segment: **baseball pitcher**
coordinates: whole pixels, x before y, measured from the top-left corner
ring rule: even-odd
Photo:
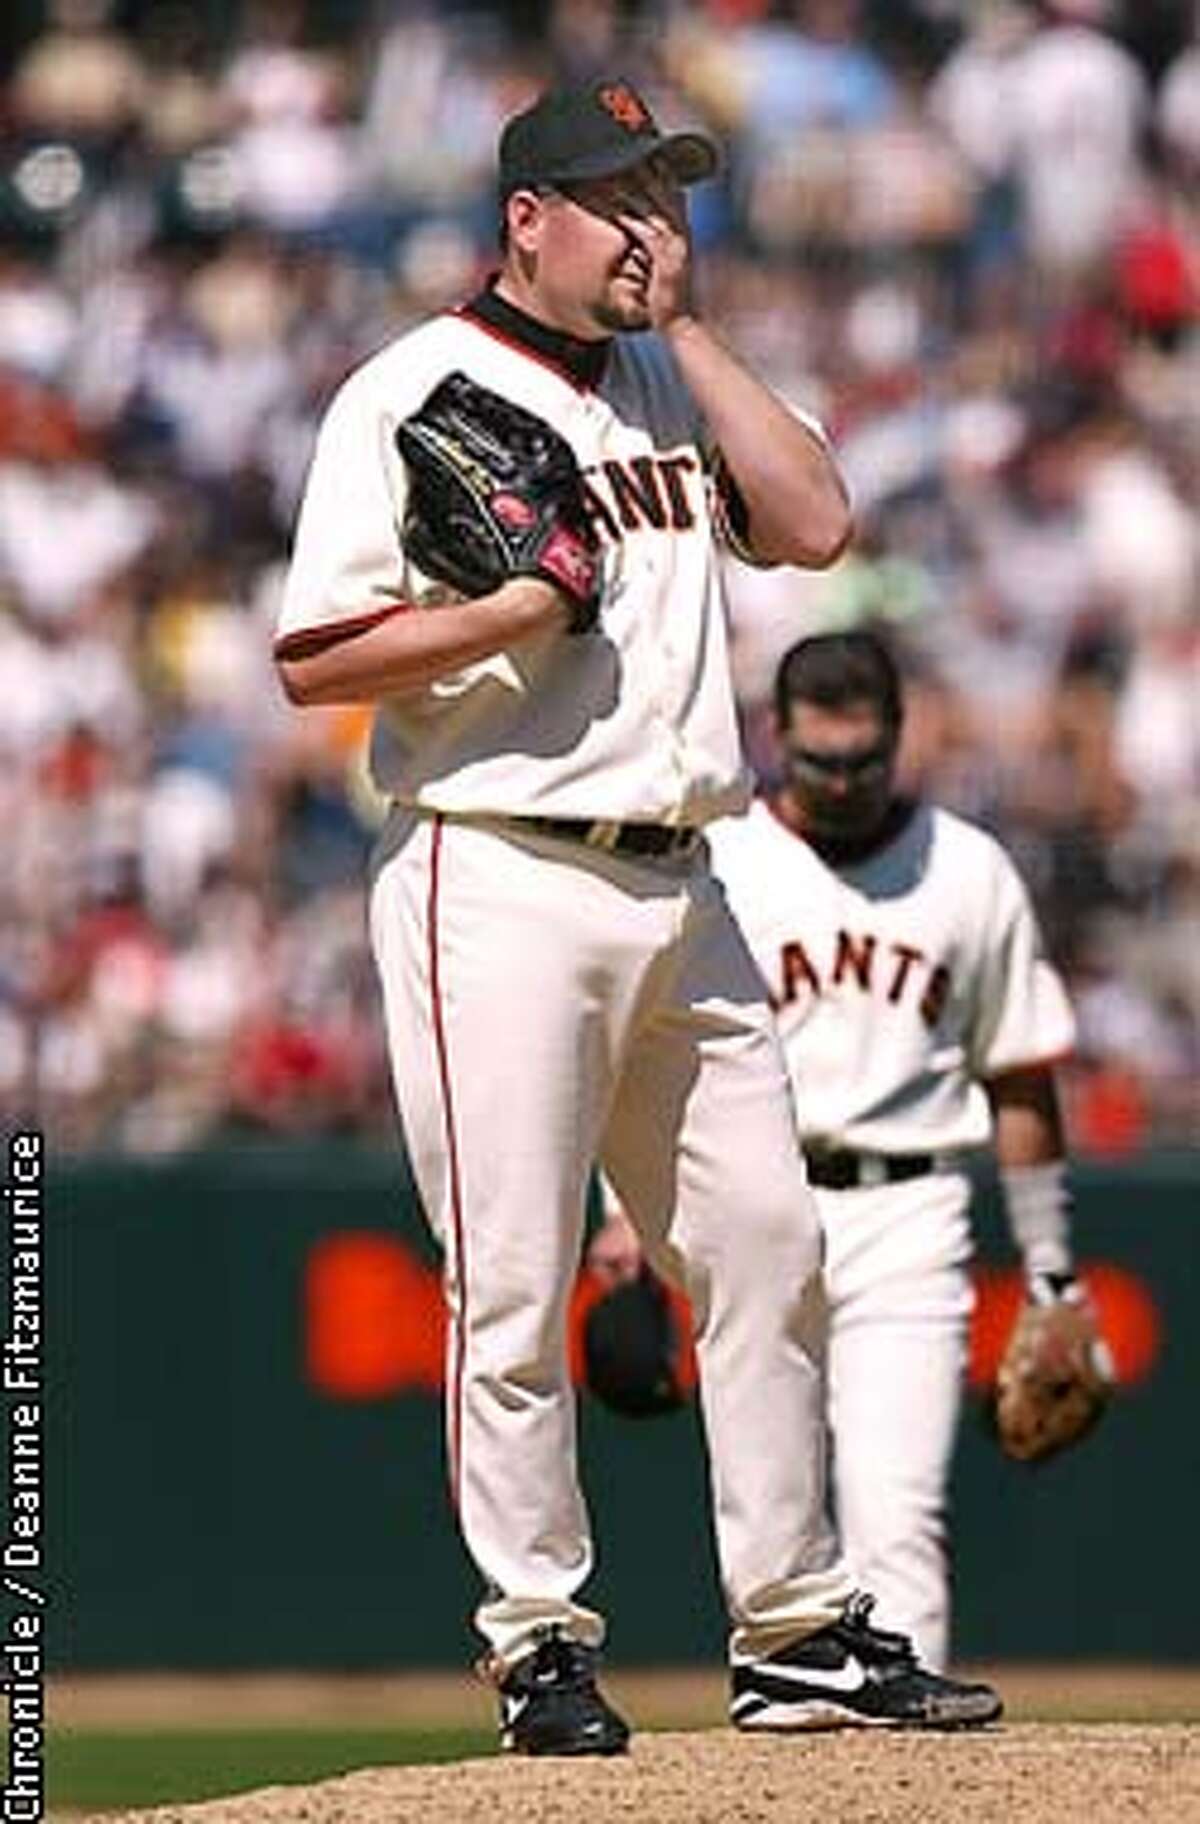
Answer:
[[[803,1175],[780,1046],[757,973],[710,871],[703,829],[748,800],[730,680],[718,554],[724,545],[756,562],[828,565],[850,534],[845,490],[821,430],[784,407],[711,333],[694,305],[684,187],[713,173],[717,151],[698,133],[662,133],[636,90],[615,77],[547,94],[507,124],[500,143],[501,269],[479,296],[399,337],[347,379],[324,419],[300,515],[276,650],[286,691],[299,704],[374,703],[373,775],[393,806],[372,867],[370,921],[402,1127],[427,1216],[443,1248],[448,1309],[447,1435],[451,1497],[485,1589],[476,1616],[500,1699],[502,1745],[525,1753],[615,1753],[629,1732],[595,1684],[604,1619],[580,1599],[594,1556],[578,1480],[565,1329],[592,1159],[601,1157],[635,1221],[661,1225],[683,1263],[693,1304],[739,1720],[802,1728],[822,1719],[828,1689],[849,1690],[863,1718],[948,1725],[985,1720],[1000,1708],[993,1692],[936,1679],[868,1622],[826,1522],[817,1215]]]

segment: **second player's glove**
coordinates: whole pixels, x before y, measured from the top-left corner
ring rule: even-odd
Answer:
[[[996,1438],[1006,1456],[1028,1463],[1045,1459],[1081,1439],[1100,1419],[1111,1395],[1114,1377],[1111,1356],[1099,1332],[1094,1312],[1081,1286],[1074,1279],[1059,1287],[1045,1280],[1034,1280],[1018,1314],[998,1368],[991,1415]]]
[[[404,548],[423,573],[470,597],[488,594],[516,575],[540,576],[561,590],[571,606],[570,631],[585,632],[597,622],[600,576],[598,544],[584,509],[582,477],[569,444],[550,424],[520,406],[455,371],[439,383],[420,408],[397,426],[396,441],[409,473],[409,493],[403,529]]]

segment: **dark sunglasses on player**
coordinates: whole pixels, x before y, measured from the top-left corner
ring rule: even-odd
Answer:
[[[886,770],[892,761],[894,749],[891,743],[884,742],[865,748],[841,752],[828,752],[789,745],[785,751],[790,768],[797,773],[819,779],[842,777],[863,779]]]

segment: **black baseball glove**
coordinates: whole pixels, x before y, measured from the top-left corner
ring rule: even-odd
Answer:
[[[582,479],[571,447],[553,427],[524,408],[455,371],[438,384],[420,409],[397,426],[396,442],[409,471],[410,487],[403,529],[404,548],[424,573],[469,597],[490,593],[514,575],[538,576],[556,585],[570,601],[572,632],[585,632],[596,623],[599,604],[599,562],[596,538],[584,509]]]
[[[605,1405],[622,1416],[640,1418],[671,1412],[683,1405],[684,1395],[679,1373],[680,1339],[666,1290],[652,1270],[643,1264],[637,1277],[616,1285],[593,1304],[585,1317],[583,1339],[586,1386]]]

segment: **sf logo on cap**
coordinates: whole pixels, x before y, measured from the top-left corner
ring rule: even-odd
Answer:
[[[597,98],[601,105],[619,124],[631,132],[637,132],[649,123],[648,111],[636,94],[625,84],[607,85],[599,90]]]

